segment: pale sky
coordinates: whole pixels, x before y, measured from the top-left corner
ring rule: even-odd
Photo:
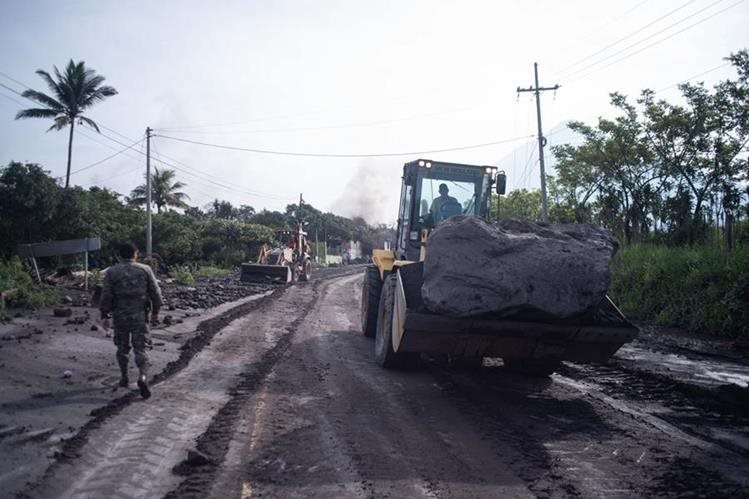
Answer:
[[[46,132],[51,120],[13,120],[17,110],[34,105],[12,92],[28,87],[49,92],[34,70],[65,66],[69,59],[83,60],[120,93],[88,110],[87,116],[105,127],[101,136],[88,129],[75,134],[72,171],[104,159],[143,137],[147,125],[155,129],[151,152],[177,170],[193,205],[203,206],[214,198],[279,210],[303,193],[306,201],[321,209],[348,216],[363,215],[371,222],[395,221],[402,164],[418,158],[497,166],[507,170],[509,188],[538,187],[538,164],[533,139],[521,139],[536,133],[535,104],[529,93],[518,95],[515,88],[533,84],[533,63],[538,61],[541,86],[562,85],[559,91],[542,94],[543,125],[551,146],[566,138],[551,131],[571,118],[590,122],[611,113],[607,93],[618,90],[635,99],[642,88],[652,88],[671,101],[678,99],[677,83],[692,78],[710,85],[735,74],[722,58],[748,45],[749,2],[739,0],[507,1],[149,1],[4,1],[0,21],[0,165],[13,160],[39,163],[56,175],[65,175],[67,130]],[[143,181],[145,142],[71,177],[74,185],[102,185],[124,194]],[[289,156],[213,148],[170,140],[166,136],[240,148],[316,154],[383,154],[426,151],[505,141],[491,146],[451,152],[371,158],[329,158]]]

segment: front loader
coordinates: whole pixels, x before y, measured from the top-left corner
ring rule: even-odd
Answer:
[[[509,318],[482,317],[456,318],[430,312],[422,302],[423,262],[426,257],[425,243],[432,228],[451,216],[464,215],[488,218],[493,187],[499,195],[504,193],[506,177],[494,167],[478,166],[431,161],[423,159],[404,164],[395,250],[374,249],[372,256],[373,264],[367,267],[362,290],[362,332],[366,336],[375,338],[375,360],[384,368],[400,368],[415,364],[421,354],[444,356],[460,364],[481,365],[483,357],[501,357],[507,368],[531,374],[549,375],[565,360],[597,363],[606,361],[625,343],[636,337],[638,331],[607,297],[594,309],[581,316],[563,320],[525,312]],[[433,201],[443,183],[460,208],[441,209]]]

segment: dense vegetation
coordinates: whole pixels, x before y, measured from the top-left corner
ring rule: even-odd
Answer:
[[[93,266],[105,266],[114,261],[116,242],[130,239],[143,249],[145,245],[146,214],[142,209],[134,207],[118,194],[107,189],[93,187],[87,190],[77,187],[64,189],[38,165],[12,162],[0,170],[0,259],[7,260],[14,254],[18,243],[100,236],[103,242],[103,250],[89,255]],[[262,243],[276,243],[279,236],[276,230],[293,228],[297,205],[289,205],[284,212],[264,211],[258,213],[250,206],[233,207],[229,202],[217,200],[205,211],[192,207],[183,212],[165,211],[153,215],[154,251],[166,267],[181,266],[198,262],[226,267],[231,267],[256,256]],[[308,231],[333,244],[352,239],[368,241],[378,233],[361,219],[348,219],[304,205],[302,209]],[[371,240],[369,247],[377,243]]]
[[[612,298],[625,313],[637,318],[651,320],[661,324],[677,326],[696,331],[709,331],[728,336],[746,336],[749,332],[749,247],[739,248],[729,252],[717,245],[710,246],[670,248],[653,245],[633,245],[622,250],[614,260],[612,285],[610,292]]]

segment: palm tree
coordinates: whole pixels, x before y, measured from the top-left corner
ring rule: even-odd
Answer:
[[[154,167],[154,172],[151,176],[152,202],[156,205],[158,213],[161,213],[162,207],[166,207],[187,208],[188,206],[184,200],[189,198],[188,194],[176,191],[187,185],[178,181],[174,181],[175,173],[173,170],[160,170]],[[135,206],[141,206],[147,204],[147,185],[143,184],[132,190],[128,199],[128,203]]]
[[[67,168],[65,188],[68,188],[71,169],[72,145],[75,122],[87,124],[99,133],[99,127],[94,121],[86,117],[82,113],[94,104],[116,94],[117,90],[110,86],[101,86],[105,78],[91,69],[85,67],[85,61],[75,64],[71,58],[63,75],[54,65],[55,81],[48,72],[40,69],[35,72],[45,81],[55,97],[30,89],[23,92],[22,96],[38,103],[46,107],[26,109],[18,112],[15,119],[30,118],[52,118],[54,123],[48,130],[60,130],[70,124],[70,130],[68,147]]]

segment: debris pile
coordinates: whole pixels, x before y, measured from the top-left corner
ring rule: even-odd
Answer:
[[[437,228],[427,241],[427,255],[424,264],[424,280],[422,288],[422,297],[427,308],[434,312],[456,317],[465,317],[487,315],[506,317],[523,311],[540,312],[554,317],[565,318],[576,316],[598,305],[605,296],[610,282],[609,264],[619,244],[607,230],[588,224],[538,224],[505,219],[492,225],[477,217],[454,217]]]

